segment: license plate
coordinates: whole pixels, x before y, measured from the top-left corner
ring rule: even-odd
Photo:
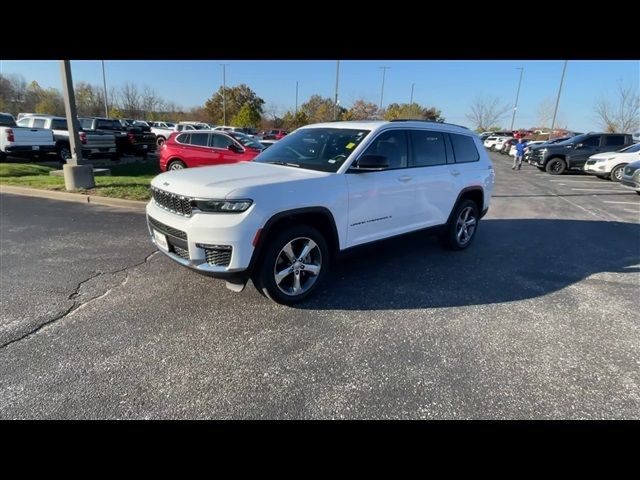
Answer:
[[[163,234],[155,230],[153,231],[155,240],[157,245],[164,250],[168,251],[169,247],[167,242],[166,235]]]
[[[38,146],[32,146],[32,150],[38,150],[41,148]]]

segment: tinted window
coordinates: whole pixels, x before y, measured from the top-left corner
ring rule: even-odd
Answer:
[[[46,121],[45,119],[34,119],[33,123],[32,128],[44,128]]]
[[[192,134],[191,135],[191,139],[189,143],[192,145],[201,146],[208,146],[208,134],[198,133],[194,133]]]
[[[181,134],[176,137],[176,141],[179,143],[184,144],[189,144],[190,142],[190,140],[191,134]]]
[[[56,130],[67,130],[67,123],[66,119],[52,119],[51,125],[51,129]]]
[[[220,148],[226,149],[226,148],[234,143],[232,139],[224,135],[216,134],[211,134],[211,141],[210,146]]]
[[[605,146],[618,147],[620,147],[625,144],[625,136],[623,135],[613,135],[611,136],[606,136],[605,139]]]
[[[587,139],[582,142],[584,144],[582,145],[588,146],[595,147],[599,146],[600,142],[600,137],[598,136],[594,137],[592,137]]]
[[[412,162],[411,166],[427,166],[442,165],[446,164],[446,158],[444,137],[443,133],[423,130],[415,130],[410,132],[412,144]]]
[[[449,134],[453,148],[455,160],[456,163],[474,162],[479,160],[479,155],[472,137],[465,135]]]
[[[10,126],[15,126],[15,122],[12,116],[0,114],[0,126],[7,126],[12,127]],[[19,122],[18,124],[22,126],[23,124]],[[24,126],[28,125],[28,123],[25,125]]]
[[[261,150],[263,148],[261,144],[249,136],[242,133],[236,132],[228,134],[232,137],[243,145],[243,146]]]
[[[99,129],[118,130],[118,131],[122,130],[122,124],[117,120],[97,120],[96,123],[96,128]],[[90,127],[91,124],[87,125]]]
[[[389,169],[407,168],[408,158],[406,132],[403,130],[392,130],[383,133],[375,139],[371,145],[366,150],[362,155],[378,155],[386,157]]]

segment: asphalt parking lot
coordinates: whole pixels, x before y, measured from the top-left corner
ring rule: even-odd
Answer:
[[[619,419],[640,418],[640,196],[614,183],[581,174],[551,176],[525,164],[521,171],[511,171],[511,159],[492,153],[498,182],[490,211],[480,224],[474,245],[464,252],[444,252],[434,238],[419,234],[367,247],[338,261],[320,296],[293,309],[268,302],[250,285],[239,295],[227,290],[223,283],[185,270],[152,249],[143,215],[135,211],[1,194],[0,272],[2,317],[0,321],[0,418],[220,418]]]

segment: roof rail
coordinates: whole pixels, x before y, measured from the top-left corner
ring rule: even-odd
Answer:
[[[469,128],[465,126],[450,123],[446,122],[439,122],[430,120],[418,119],[392,119],[391,122],[401,122],[414,121],[418,122],[431,123],[455,126],[469,130]]]

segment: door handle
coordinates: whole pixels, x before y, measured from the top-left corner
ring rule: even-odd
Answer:
[[[456,170],[451,170],[451,174],[454,176],[456,176],[460,175],[460,171]]]
[[[412,178],[412,177],[405,175],[398,177],[398,180],[405,183],[413,179]]]

